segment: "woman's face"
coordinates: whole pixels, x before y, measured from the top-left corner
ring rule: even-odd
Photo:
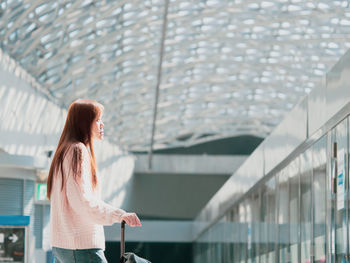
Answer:
[[[104,125],[102,121],[102,115],[99,115],[94,121],[92,125],[92,133],[93,139],[102,140],[103,140],[103,134],[104,136],[103,129]]]

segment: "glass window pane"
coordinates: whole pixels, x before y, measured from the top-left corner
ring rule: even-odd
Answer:
[[[278,198],[277,202],[278,206],[278,216],[277,220],[278,224],[278,236],[279,258],[279,262],[289,262],[289,229],[288,225],[289,219],[289,183],[287,170],[283,169],[277,176],[278,180]]]
[[[239,225],[240,243],[240,248],[239,252],[240,256],[240,262],[246,262],[247,254],[247,250],[248,246],[247,245],[248,231],[248,227],[246,221],[246,204],[243,202],[239,204]]]
[[[290,245],[290,262],[299,263],[299,235],[298,237],[299,229],[299,158],[298,158],[292,162],[287,166],[286,171],[288,172],[289,178],[290,195],[289,202],[289,225],[290,241],[289,239]]]
[[[232,263],[233,263],[233,253],[232,249],[233,239],[231,231],[230,233],[231,227],[232,215],[232,211],[228,211],[225,216],[224,219],[224,258],[223,262]]]
[[[348,145],[347,147],[347,119],[338,124],[337,127],[332,131],[333,141],[337,142],[337,149],[336,172],[334,176],[337,178],[337,189],[335,207],[335,223],[336,231],[335,229],[336,241],[336,262],[342,262],[347,259],[345,259],[347,239],[346,238],[346,230],[347,226],[346,222],[345,203],[345,172],[345,155],[347,152]]]
[[[301,191],[301,207],[300,211],[301,215],[300,214],[301,224],[301,262],[309,262],[311,259],[311,233],[312,223],[311,214],[312,210],[311,195],[312,170],[312,152],[313,151],[309,150],[301,155],[300,160],[300,169],[301,175],[300,173]]]
[[[260,244],[259,248],[260,262],[262,263],[266,263],[267,261],[267,242],[268,238],[267,236],[268,232],[267,230],[268,212],[268,208],[267,204],[268,200],[268,190],[265,184],[262,188],[261,193],[261,199],[260,220]]]
[[[271,178],[266,185],[267,197],[267,212],[268,210],[267,219],[267,234],[268,232],[267,239],[267,257],[266,261],[270,263],[274,263],[275,262],[276,252],[275,254],[276,248],[275,250],[276,238],[277,229],[276,220],[276,182],[275,177]]]
[[[260,210],[260,201],[259,194],[258,192],[253,194],[246,200],[247,205],[246,209],[247,213],[248,236],[248,263],[255,263],[259,261],[257,257],[258,257],[258,253],[259,231],[258,225]]]
[[[327,144],[326,137],[324,137],[316,143],[313,148],[313,193],[314,225],[314,247],[315,263],[326,262],[326,167],[327,157],[326,146]]]
[[[275,262],[275,232],[276,234],[275,227],[276,227],[275,222],[275,178],[273,177],[262,187],[261,192],[261,198],[260,221],[260,225],[259,229],[260,235],[259,239],[260,241],[259,247],[260,263]]]
[[[230,232],[231,230],[233,234],[233,258],[235,263],[237,263],[241,261],[240,256],[241,258],[241,246],[240,237],[239,218],[239,210],[238,206],[234,208],[232,214],[232,223],[230,228]]]

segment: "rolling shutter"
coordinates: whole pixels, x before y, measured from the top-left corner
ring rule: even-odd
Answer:
[[[34,214],[34,228],[35,244],[35,248],[40,249],[38,248],[42,248],[42,240],[43,234],[42,236],[43,230],[43,206],[41,205],[35,205]]]
[[[0,215],[22,215],[23,197],[23,180],[15,179],[0,178]]]

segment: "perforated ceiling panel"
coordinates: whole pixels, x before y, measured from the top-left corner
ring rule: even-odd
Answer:
[[[223,1],[219,0],[167,1],[53,1],[43,0],[31,1],[1,0],[0,17],[0,47],[37,79],[45,91],[66,108],[75,99],[80,97],[96,99],[105,105],[105,134],[111,140],[130,150],[148,150],[152,142],[154,149],[190,145],[219,138],[245,134],[266,137],[283,117],[303,96],[320,83],[322,77],[350,46],[350,10],[348,1],[277,0],[273,1]],[[154,143],[151,139],[154,126]]]

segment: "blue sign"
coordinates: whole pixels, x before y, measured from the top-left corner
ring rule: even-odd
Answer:
[[[30,216],[0,216],[0,225],[4,225],[19,226],[28,226],[30,223]]]
[[[338,184],[339,186],[343,185],[343,173],[340,173],[338,176]]]

